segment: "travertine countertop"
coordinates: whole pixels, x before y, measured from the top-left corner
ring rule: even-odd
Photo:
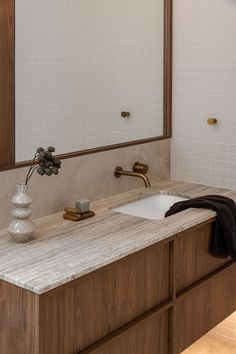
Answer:
[[[178,195],[192,197],[209,194],[219,194],[229,196],[236,201],[236,191],[204,186],[203,185],[174,181],[166,181],[158,184],[149,189],[142,188],[93,203],[92,208],[96,213],[96,217],[77,223],[67,221],[62,218],[62,212],[36,220],[37,228],[35,239],[27,244],[16,244],[10,238],[6,230],[0,230],[0,279],[29,290],[37,294],[41,294],[82,276],[126,256],[160,241],[168,239],[180,232],[197,224],[205,221],[214,216],[215,212],[199,209],[190,209],[162,220],[149,220],[115,212],[110,209],[125,203],[165,191]]]

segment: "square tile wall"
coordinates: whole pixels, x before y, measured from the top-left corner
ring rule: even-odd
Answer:
[[[172,178],[235,189],[236,185],[236,40],[236,0],[180,0],[174,2],[174,28],[173,95],[173,129],[172,152]],[[218,117],[218,123],[215,127],[207,125],[207,117]]]

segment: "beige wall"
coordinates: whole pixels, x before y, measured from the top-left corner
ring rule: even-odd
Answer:
[[[29,192],[33,199],[32,208],[34,219],[43,216],[62,210],[66,206],[73,205],[75,200],[81,197],[86,197],[92,200],[96,200],[142,186],[143,182],[137,179],[128,177],[115,178],[113,172],[116,166],[121,166],[125,169],[131,169],[134,162],[138,161],[149,164],[150,170],[148,174],[152,183],[170,177],[170,140],[163,140],[124,148],[63,160],[62,168],[59,175],[50,177],[44,176],[34,175],[30,181]],[[0,228],[7,226],[11,219],[11,212],[12,206],[10,200],[15,192],[16,184],[24,182],[27,168],[18,169],[0,172]]]

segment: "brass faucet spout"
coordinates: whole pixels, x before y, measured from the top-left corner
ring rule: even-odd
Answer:
[[[115,171],[114,173],[115,177],[121,177],[122,175],[131,177],[135,177],[140,178],[142,179],[144,183],[146,188],[150,188],[151,186],[151,184],[149,178],[142,173],[129,171],[125,171],[120,167],[116,167]]]

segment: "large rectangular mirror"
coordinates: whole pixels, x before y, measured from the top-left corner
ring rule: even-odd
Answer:
[[[14,12],[15,26],[15,94],[14,141],[15,151],[13,164],[30,160],[37,146],[55,145],[57,153],[68,156],[170,137],[171,93],[171,0],[14,0],[9,0],[14,6],[8,9]]]

